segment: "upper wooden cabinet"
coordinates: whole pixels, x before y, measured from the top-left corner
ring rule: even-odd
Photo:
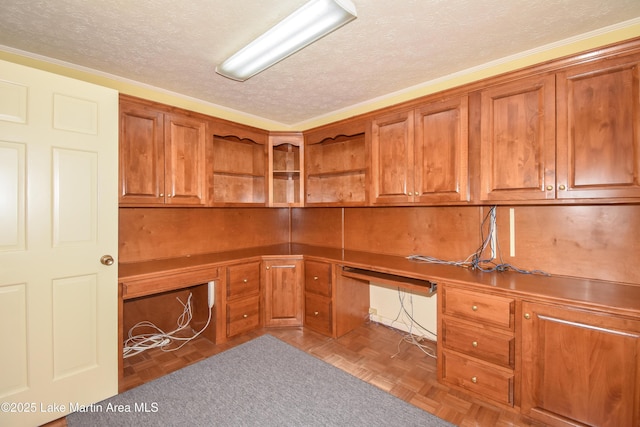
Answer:
[[[207,133],[206,150],[207,205],[212,206],[265,206],[267,202],[266,151],[268,135],[266,131],[222,121],[215,121],[211,120]]]
[[[302,134],[295,132],[272,132],[269,136],[268,154],[269,206],[274,207],[299,207],[304,205],[304,143]]]
[[[468,152],[468,96],[458,97],[429,103],[415,110],[414,115],[415,126],[414,155],[415,162],[414,179],[414,200],[421,203],[460,202],[469,201]]]
[[[640,197],[640,90],[638,85],[640,57],[638,54],[568,67],[556,73],[530,77],[492,87],[481,91],[480,202],[513,201],[519,202],[549,200],[592,199],[613,201]]]
[[[556,197],[560,199],[577,198],[615,198],[640,197],[640,92],[639,77],[640,55],[635,55],[572,67],[557,74],[558,142],[557,150]]]
[[[305,206],[362,206],[368,204],[369,154],[367,136],[368,123],[364,120],[343,122],[313,130],[305,133]]]
[[[372,192],[374,204],[405,204],[413,201],[413,178],[414,158],[413,145],[414,123],[413,110],[384,114],[373,119],[372,126]]]
[[[435,204],[445,202],[465,202],[469,200],[468,179],[468,98],[466,95],[449,99],[429,102],[415,109],[388,113],[374,118],[372,122],[372,178],[373,204]]]
[[[127,205],[170,204],[175,205],[204,205],[204,155],[205,121],[182,114],[176,111],[167,112],[150,104],[121,97],[120,108],[120,204]]]
[[[555,79],[553,75],[521,79],[481,91],[481,136],[480,159],[480,200],[485,201],[510,200],[534,200],[554,198],[555,190]]]

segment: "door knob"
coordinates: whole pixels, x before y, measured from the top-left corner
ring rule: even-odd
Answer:
[[[100,258],[100,262],[104,265],[109,266],[113,265],[114,261],[113,257],[110,255],[104,255]]]

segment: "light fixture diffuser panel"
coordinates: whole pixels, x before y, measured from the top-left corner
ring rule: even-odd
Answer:
[[[244,81],[264,70],[349,22],[357,17],[355,7],[350,0],[311,0],[215,68],[217,73],[228,78],[239,81]]]

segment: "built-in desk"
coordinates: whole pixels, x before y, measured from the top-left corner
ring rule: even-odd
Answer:
[[[225,315],[218,307],[225,299],[225,272],[227,266],[245,262],[294,257],[315,262],[314,267],[329,264],[337,283],[332,302],[350,306],[350,298],[366,299],[369,295],[354,291],[371,282],[431,294],[437,286],[438,302],[438,377],[440,381],[548,423],[562,425],[557,419],[577,417],[582,415],[544,405],[553,400],[546,397],[576,392],[571,398],[578,402],[584,397],[579,390],[565,390],[563,384],[574,384],[574,377],[558,381],[559,386],[552,389],[536,380],[544,375],[569,376],[581,371],[581,380],[592,375],[587,359],[576,358],[575,352],[564,355],[562,351],[544,351],[546,342],[557,344],[554,339],[570,334],[571,340],[588,347],[602,357],[611,373],[586,383],[585,387],[623,388],[625,392],[621,401],[611,394],[604,403],[624,407],[623,421],[640,419],[640,409],[628,408],[640,394],[640,369],[637,363],[637,353],[640,349],[640,286],[595,280],[526,274],[508,271],[488,273],[449,265],[420,263],[402,257],[297,244],[284,244],[219,253],[194,255],[177,258],[119,264],[120,299],[120,345],[129,314],[158,313],[178,295],[193,292],[195,299],[194,322],[202,325],[207,313],[207,282],[216,281],[214,313],[215,325],[205,336],[215,344],[225,341]],[[631,365],[625,368],[627,374],[616,377],[618,362],[607,356],[612,351],[621,357],[628,357]],[[611,341],[605,347],[592,342],[591,335]],[[557,371],[556,366],[572,364],[577,365],[566,371]],[[483,350],[480,339],[491,344],[490,351]],[[354,325],[348,323],[339,333],[344,333]],[[485,378],[491,378],[492,385],[484,386]],[[120,358],[120,379],[122,385],[122,358]],[[367,302],[358,309],[366,312]]]

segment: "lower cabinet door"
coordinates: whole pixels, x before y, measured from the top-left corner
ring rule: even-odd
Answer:
[[[303,322],[303,305],[304,301],[303,290],[304,270],[302,260],[298,259],[272,259],[263,261],[265,273],[264,277],[265,301],[265,326],[302,326]]]
[[[615,315],[527,301],[522,303],[523,318],[522,325],[522,393],[521,408],[523,413],[551,425],[640,426],[640,366],[638,360],[640,353],[640,320]]]

